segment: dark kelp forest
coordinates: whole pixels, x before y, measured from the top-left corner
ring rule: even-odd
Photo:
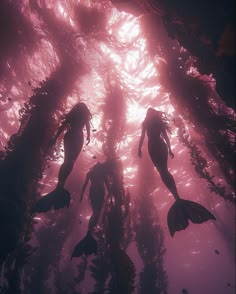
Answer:
[[[119,1],[99,0],[1,0],[0,5],[0,263],[0,294],[164,294],[235,293],[235,51],[235,1],[181,1],[143,0]]]

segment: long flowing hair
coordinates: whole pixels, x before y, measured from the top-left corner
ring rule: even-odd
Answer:
[[[171,129],[169,125],[169,121],[167,117],[165,112],[159,111],[152,108],[148,108],[146,116],[144,122],[147,124],[154,120],[157,120],[162,128],[167,131],[171,133]]]
[[[90,121],[92,119],[92,115],[87,106],[84,102],[78,102],[80,103],[76,103],[70,111],[66,114],[62,116],[62,123],[67,120],[70,121],[70,117],[76,112],[80,114],[81,119],[84,123],[88,120]]]

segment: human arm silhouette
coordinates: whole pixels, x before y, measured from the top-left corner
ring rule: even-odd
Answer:
[[[81,191],[80,198],[80,202],[82,202],[84,193],[90,178],[90,173],[91,172],[87,173],[86,178]]]
[[[54,138],[50,141],[50,145],[53,146],[56,142],[56,141],[60,135],[66,127],[67,123],[67,120],[65,120],[60,126]]]
[[[140,138],[138,150],[138,155],[141,159],[142,157],[142,151],[141,151],[145,136],[146,129],[143,123],[142,128],[141,136]]]
[[[90,142],[90,123],[88,119],[85,124],[86,129],[87,133],[87,141],[86,145],[88,145]]]
[[[174,156],[174,155],[171,149],[170,141],[168,136],[166,130],[164,130],[162,131],[163,137],[167,145],[169,153],[169,155],[172,159]]]

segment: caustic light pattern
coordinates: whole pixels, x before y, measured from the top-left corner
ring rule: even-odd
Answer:
[[[0,33],[1,42],[0,85],[0,171],[1,233],[5,240],[0,246],[1,276],[0,290],[4,293],[128,293],[194,293],[235,293],[234,249],[235,217],[234,170],[233,162],[234,150],[235,115],[233,109],[227,107],[215,89],[216,81],[212,75],[201,75],[195,63],[195,58],[175,41],[171,40],[161,25],[154,30],[148,27],[147,15],[137,17],[126,12],[118,11],[110,1],[61,1],[57,0],[16,2],[4,0],[1,4],[0,18],[4,28]],[[149,155],[146,136],[142,149],[142,158],[138,158],[138,148],[144,119],[149,108],[163,112],[170,129],[168,133],[174,158],[168,158],[168,169],[174,178],[181,198],[203,205],[207,211],[192,204],[184,216],[175,213],[179,223],[175,222],[176,231],[172,239],[169,231],[167,217],[175,200],[164,184]],[[79,102],[85,103],[92,115],[90,122],[90,142],[86,146],[86,123],[83,128],[84,142],[81,152],[73,163],[64,187],[58,188],[58,173],[67,153],[62,133],[54,145],[49,145],[66,115]],[[186,215],[191,215],[191,210],[198,209],[204,214],[205,222],[198,218],[186,220]],[[178,228],[182,216],[189,224]],[[54,193],[58,190],[61,198],[54,199]],[[43,199],[43,206],[34,206]]]

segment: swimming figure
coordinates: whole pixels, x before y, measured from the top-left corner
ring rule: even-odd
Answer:
[[[163,112],[150,108],[147,111],[146,117],[142,125],[142,131],[139,143],[138,156],[142,159],[142,153],[141,149],[144,141],[145,135],[147,132],[148,142],[148,151],[152,161],[159,173],[163,182],[175,198],[175,202],[168,212],[168,226],[172,238],[175,232],[186,229],[190,220],[194,223],[202,223],[208,220],[215,218],[208,210],[199,204],[192,201],[181,199],[178,193],[174,179],[167,167],[168,155],[172,158],[174,157],[167,132],[169,128]]]

